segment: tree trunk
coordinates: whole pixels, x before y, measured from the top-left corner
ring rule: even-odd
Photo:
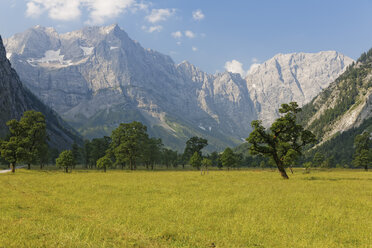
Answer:
[[[365,166],[365,171],[368,171],[368,165]]]
[[[279,171],[281,175],[284,179],[289,179],[289,178],[286,172],[284,167],[281,165],[277,165]]]
[[[29,162],[27,165],[27,169],[30,170],[31,168],[31,166]]]
[[[104,172],[106,173],[106,167],[102,167],[104,168]]]
[[[293,175],[293,171],[291,166],[289,166],[291,172]]]
[[[289,179],[289,178],[281,161],[277,156],[278,155],[274,154],[273,157],[274,160],[280,173],[284,180],[285,179]]]
[[[68,167],[65,167],[65,173],[68,173]]]
[[[15,165],[16,164],[12,163],[11,164],[12,173],[15,173]]]

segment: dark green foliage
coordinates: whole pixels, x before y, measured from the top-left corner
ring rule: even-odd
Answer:
[[[96,166],[98,159],[104,156],[105,156],[106,152],[109,148],[111,143],[111,138],[106,136],[102,138],[96,138],[91,141],[86,140],[84,143],[84,147],[82,148],[76,147],[78,146],[73,147],[74,159],[77,155],[77,157],[82,158],[83,162],[84,163],[86,168],[92,168]]]
[[[49,162],[52,164],[56,164],[56,159],[58,158],[59,154],[58,149],[56,148],[49,148],[48,151]]]
[[[112,133],[112,141],[109,153],[116,158],[115,159],[118,164],[123,164],[128,163],[130,169],[135,171],[136,167],[136,163],[143,155],[143,149],[148,139],[147,130],[146,126],[139,122],[135,121],[131,123],[123,123],[116,129]]]
[[[81,161],[82,156],[81,151],[81,149],[75,141],[72,145],[72,150],[71,148],[74,158],[74,160],[77,162],[75,163],[80,163]]]
[[[274,161],[283,178],[288,179],[285,169],[285,167],[291,166],[302,154],[302,149],[309,144],[315,143],[315,137],[311,132],[306,130],[300,125],[296,123],[296,114],[301,111],[296,102],[292,102],[289,104],[283,104],[279,111],[283,116],[277,119],[271,126],[269,130],[267,130],[262,126],[261,121],[253,121],[252,123],[253,131],[247,139],[247,141],[251,144],[250,151],[252,155],[262,155],[267,157]]]
[[[309,173],[311,168],[312,166],[313,168],[313,166],[312,162],[307,162],[303,164],[304,169],[305,167],[306,173]]]
[[[24,162],[28,165],[28,169],[30,169],[30,165],[36,163],[42,159],[41,155],[43,152],[47,153],[47,149],[46,140],[47,139],[46,126],[45,118],[43,114],[39,112],[33,111],[26,111],[19,122],[21,126],[24,130],[23,145],[26,152],[22,158],[22,162]]]
[[[184,152],[185,157],[188,159],[196,152],[200,155],[198,156],[202,156],[202,154],[201,150],[208,145],[208,141],[206,139],[199,137],[195,136],[191,138],[186,142],[186,146]]]
[[[359,127],[350,129],[340,134],[335,135],[335,137],[312,149],[306,151],[304,161],[312,161],[315,154],[319,152],[325,156],[323,157],[332,157],[333,162],[332,166],[336,164],[340,164],[344,166],[348,164],[352,165],[353,155],[355,151],[354,144],[354,140],[357,135],[366,132],[372,132],[372,118],[371,118],[364,121]],[[314,166],[319,166],[319,163],[314,163]]]
[[[368,171],[368,167],[371,166],[372,162],[372,143],[371,136],[369,132],[365,132],[361,134],[356,136],[354,141],[355,151],[354,157],[353,164],[356,167],[362,167],[367,171]]]
[[[162,149],[163,145],[161,139],[153,138],[149,138],[145,143],[145,145],[143,149],[143,157],[142,159],[147,169],[148,169],[150,166],[153,171],[155,164],[160,162],[162,155]]]
[[[90,161],[93,166],[96,166],[96,164],[99,158],[103,157],[106,153],[106,150],[109,149],[111,142],[111,138],[107,136],[102,137],[104,138],[96,138],[91,141],[90,149],[91,147],[90,156]]]
[[[1,143],[1,151],[2,157],[10,163],[12,167],[12,171],[14,172],[15,163],[24,162],[27,164],[29,170],[31,164],[38,162],[41,164],[46,160],[44,154],[47,154],[47,150],[46,137],[47,139],[45,118],[42,113],[34,111],[25,111],[20,121],[15,120],[11,120],[6,123],[9,128],[10,136],[8,140]]]
[[[214,167],[222,168],[222,163],[220,157],[220,155],[215,151],[213,152],[209,155],[209,159],[211,160],[213,168]]]
[[[231,148],[227,147],[221,155],[221,158],[222,166],[227,168],[230,169],[231,167],[235,167],[235,166],[237,163],[236,155],[232,150]]]
[[[169,168],[169,166],[177,167],[178,163],[178,155],[177,151],[174,151],[170,149],[164,148],[162,152],[162,161],[164,165],[168,168]]]
[[[313,158],[313,163],[315,167],[320,167],[321,165],[324,161],[324,155],[320,152],[316,152]]]
[[[197,169],[198,170],[200,170],[202,159],[201,155],[196,151],[195,151],[193,155],[191,157],[189,162],[191,166]]]

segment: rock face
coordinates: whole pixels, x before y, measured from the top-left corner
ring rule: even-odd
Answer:
[[[247,85],[251,97],[259,114],[259,119],[261,119],[266,126],[273,122],[279,115],[278,110],[281,104],[295,101],[301,106],[311,101],[322,90],[329,86],[353,61],[352,59],[334,51],[327,51],[316,53],[303,53],[279,54],[267,61],[251,69],[246,77]]]
[[[308,104],[304,106],[303,111],[300,115],[300,119],[305,126],[314,132],[322,143],[340,134],[353,128],[357,128],[365,122],[371,120],[372,116],[372,48],[368,53],[363,55],[357,62],[352,64],[349,68]]]
[[[75,141],[79,142],[80,138],[53,110],[46,106],[31,93],[28,89],[24,88],[15,70],[12,68],[10,63],[6,56],[5,49],[1,37],[0,38],[0,117],[0,136],[3,137],[7,132],[6,122],[11,119],[19,119],[22,115],[24,111],[30,110],[34,110],[42,112],[45,115],[47,123],[47,131],[50,138],[51,144],[53,146],[60,149],[69,147]]]
[[[142,121],[148,126],[150,134],[162,137],[165,144],[182,150],[187,138],[196,135],[205,136],[209,141],[211,149],[222,149],[227,145],[236,145],[250,133],[250,122],[257,117],[244,80],[237,74],[226,73],[215,75],[208,75],[186,61],[176,66],[171,58],[152,50],[141,47],[139,43],[130,39],[127,34],[116,25],[104,27],[88,27],[81,30],[59,35],[52,28],[34,27],[5,41],[8,52],[8,56],[29,89],[60,114],[86,137],[90,138],[110,134],[112,129],[121,123],[136,120]]]
[[[214,75],[209,75],[187,62],[176,65],[171,58],[150,49],[145,49],[137,42],[130,39],[127,34],[116,25],[102,27],[90,27],[64,34],[59,34],[52,28],[35,27],[5,40],[8,56],[24,82],[30,90],[56,111],[85,137],[89,138],[107,135],[122,122],[140,121],[147,125],[151,135],[161,137],[166,145],[182,151],[186,140],[192,136],[203,136],[209,140],[209,150],[220,150],[241,143],[251,132],[250,121],[261,117],[267,124],[277,117],[276,111],[281,103],[295,100],[302,104],[309,101],[343,71],[345,66],[352,60],[334,52],[325,52],[313,55],[303,54],[279,55],[261,65],[249,74],[245,81],[240,75],[227,72]]]

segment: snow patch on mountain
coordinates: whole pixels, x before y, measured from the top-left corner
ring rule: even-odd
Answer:
[[[88,47],[80,46],[80,47],[83,51],[84,52],[84,56],[88,56],[92,54],[94,49],[94,47]]]

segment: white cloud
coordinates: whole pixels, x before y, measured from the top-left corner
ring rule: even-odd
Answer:
[[[90,2],[89,5],[88,9],[90,9],[91,10],[90,15],[90,20],[87,22],[90,24],[99,24],[103,23],[106,19],[116,17],[129,8],[133,6],[137,2],[134,0],[84,0]]]
[[[176,38],[177,39],[182,38],[182,36],[183,36],[181,31],[177,31],[172,33],[171,32],[172,37]]]
[[[188,30],[186,31],[185,32],[185,36],[191,39],[194,38],[195,38],[196,35],[192,32],[193,31]]]
[[[259,61],[257,58],[253,57],[252,59],[252,63],[258,63]]]
[[[198,9],[194,11],[193,10],[192,15],[194,20],[199,21],[205,18],[205,16],[200,9]]]
[[[182,43],[179,41],[175,43],[178,45],[179,47]]]
[[[33,18],[37,17],[41,15],[43,11],[40,5],[33,2],[29,2],[27,3],[26,16],[29,17],[33,17]]]
[[[198,52],[198,48],[194,46],[192,47],[192,51],[196,52],[197,50]]]
[[[55,20],[68,21],[76,19],[80,17],[82,11],[86,11],[89,16],[89,20],[85,23],[92,24],[102,24],[108,19],[117,17],[128,9],[134,10],[139,9],[143,10],[147,8],[147,5],[142,3],[138,3],[137,0],[26,0],[27,2],[26,16],[35,18],[40,16],[42,13],[47,12],[49,17]]]
[[[151,26],[149,27],[148,32],[150,32],[151,33],[156,31],[159,32],[161,31],[163,27],[161,25],[157,25],[155,26]]]
[[[254,73],[256,70],[257,72],[257,70],[260,65],[259,63],[254,63],[249,67],[251,68],[247,71],[247,75],[250,74]]]
[[[243,68],[243,64],[240,62],[236,60],[231,60],[233,61],[228,61],[225,63],[225,67],[226,71],[234,73],[238,73],[243,77],[247,76],[246,75],[246,73]]]
[[[154,26],[149,26],[151,27],[143,26],[142,25],[142,29],[146,31],[147,32],[151,33],[155,32],[159,32],[164,28],[160,25],[156,25]]]
[[[148,22],[155,23],[166,20],[170,17],[175,13],[175,9],[152,9],[151,13],[149,15],[145,17]]]

